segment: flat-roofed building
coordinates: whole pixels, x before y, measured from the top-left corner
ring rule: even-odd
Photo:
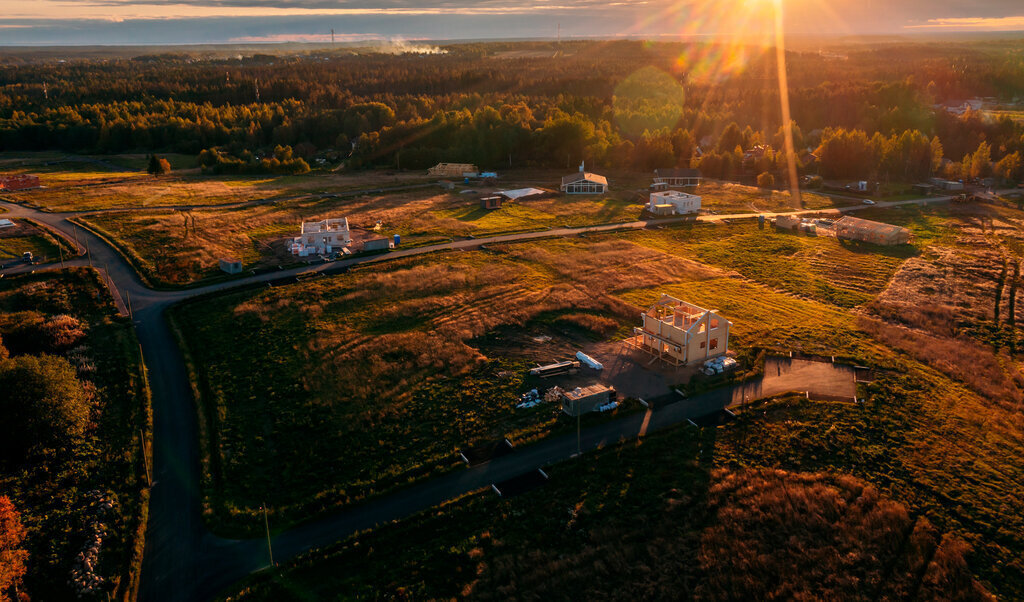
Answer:
[[[673,365],[685,365],[691,362],[702,362],[707,359],[724,354],[728,351],[729,334],[732,323],[718,314],[716,310],[708,310],[663,293],[657,302],[641,314],[642,326],[634,328],[634,336],[625,340],[626,344],[655,356]]]
[[[648,211],[657,215],[688,214],[694,214],[699,213],[701,206],[701,197],[683,192],[672,190],[668,190],[660,192],[652,192],[649,196]]]

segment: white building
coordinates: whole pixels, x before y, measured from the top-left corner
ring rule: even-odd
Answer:
[[[603,176],[595,174],[585,171],[585,167],[582,163],[578,172],[562,178],[560,190],[568,194],[603,194],[607,192],[608,186],[607,179]]]
[[[656,215],[693,214],[699,213],[701,206],[701,197],[683,192],[671,190],[666,191],[652,192],[649,196],[648,211]]]
[[[302,222],[301,227],[301,235],[293,239],[290,248],[291,252],[302,257],[318,254],[328,254],[336,251],[340,251],[351,244],[350,230],[347,218],[329,218],[316,222]]]

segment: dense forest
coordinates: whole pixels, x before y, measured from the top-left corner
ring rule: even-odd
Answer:
[[[0,150],[58,149],[73,152],[171,151],[196,155],[208,149],[203,165],[241,173],[290,145],[299,160],[326,151],[348,158],[348,167],[383,166],[420,169],[440,161],[469,161],[484,167],[589,165],[645,168],[697,164],[710,175],[727,177],[741,170],[774,171],[780,167],[774,149],[782,149],[775,56],[770,50],[701,43],[592,42],[456,44],[437,54],[381,54],[349,48],[277,55],[259,54],[229,58],[187,52],[97,60],[0,61]],[[906,178],[941,173],[954,178],[990,175],[994,166],[1008,177],[1021,177],[1024,125],[1008,116],[994,118],[977,110],[955,115],[938,106],[980,96],[1008,104],[1024,96],[1024,60],[1012,43],[980,42],[955,45],[919,44],[862,46],[844,49],[844,53],[788,52],[790,95],[802,163],[817,151],[824,176]],[[768,149],[755,165],[744,164],[742,150],[757,146]],[[973,157],[987,154],[991,163],[974,170]],[[301,171],[294,162],[280,171]]]

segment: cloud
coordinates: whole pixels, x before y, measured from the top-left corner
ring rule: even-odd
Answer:
[[[994,17],[962,17],[929,19],[924,23],[905,25],[906,29],[939,29],[1004,31],[1024,29],[1024,15],[1020,16]]]

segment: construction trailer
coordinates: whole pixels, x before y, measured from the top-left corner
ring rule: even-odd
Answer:
[[[363,251],[371,251],[388,250],[393,248],[394,244],[393,240],[385,237],[366,239],[363,243]]]
[[[634,328],[634,336],[626,339],[624,343],[673,365],[679,366],[725,354],[728,350],[729,334],[732,323],[718,314],[717,310],[708,310],[663,293],[659,300],[646,311],[641,314],[642,326]]]
[[[911,233],[909,229],[885,223],[848,216],[844,216],[836,222],[833,229],[837,238],[860,241],[889,246],[909,243],[911,239]]]
[[[475,177],[479,172],[478,168],[475,164],[457,163],[440,163],[435,166],[428,169],[428,175],[449,178]]]
[[[602,384],[594,384],[561,392],[563,412],[571,416],[575,416],[596,411],[603,406],[617,400],[617,393],[613,387],[609,387]]]

